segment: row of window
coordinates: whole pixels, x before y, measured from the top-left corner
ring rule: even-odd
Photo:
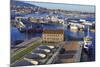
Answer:
[[[44,40],[49,40],[60,41],[64,39],[62,38],[44,38]]]
[[[45,34],[42,36],[46,37],[50,36],[51,37],[56,37],[63,36],[63,34]]]

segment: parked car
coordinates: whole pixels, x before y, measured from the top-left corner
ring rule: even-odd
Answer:
[[[39,59],[37,60],[42,59],[46,58],[46,55],[41,53],[31,53],[33,54],[28,54],[24,57],[26,58],[33,59]]]
[[[33,65],[33,64],[25,60],[22,60],[15,63],[15,64],[10,67],[22,66],[26,66]]]

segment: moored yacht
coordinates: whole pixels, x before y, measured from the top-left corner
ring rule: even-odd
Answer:
[[[92,38],[89,34],[89,26],[88,29],[87,35],[88,36],[84,37],[84,42],[83,40],[84,44],[84,48],[88,51],[92,44]]]

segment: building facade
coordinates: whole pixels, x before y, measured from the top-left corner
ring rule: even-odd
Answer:
[[[49,30],[45,29],[47,30],[43,30],[42,39],[43,42],[63,42],[64,40],[64,30]]]

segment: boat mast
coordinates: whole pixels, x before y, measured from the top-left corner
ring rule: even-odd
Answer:
[[[89,27],[88,25],[88,28],[87,35],[89,38],[89,29],[90,31]]]

